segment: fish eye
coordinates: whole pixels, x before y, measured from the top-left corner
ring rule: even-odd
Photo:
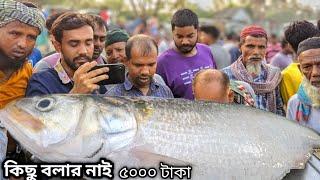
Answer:
[[[47,111],[51,110],[52,106],[53,108],[54,103],[54,99],[50,98],[43,98],[41,99],[40,99],[36,105],[36,109],[38,109],[40,111]]]

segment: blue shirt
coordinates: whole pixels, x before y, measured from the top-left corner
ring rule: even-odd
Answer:
[[[125,81],[124,83],[115,85],[112,89],[108,89],[108,91],[106,94],[106,95],[111,96],[128,96],[133,97],[144,96],[142,92],[131,83],[127,76],[126,75]],[[158,82],[157,83],[157,79],[153,78],[149,87],[149,92],[148,90],[147,96],[159,97],[168,98],[173,98],[173,95],[171,91],[168,86],[162,84]]]
[[[73,87],[73,82],[67,75],[60,63],[58,62],[56,66],[53,68],[47,68],[33,74],[30,79],[26,90],[26,97],[30,97],[35,96],[50,94],[66,94],[70,92]],[[102,94],[106,93],[106,89],[104,86],[100,86],[99,92],[97,93]]]
[[[275,89],[276,95],[276,114],[278,114],[284,116],[285,114],[284,110],[283,109],[283,104],[279,89],[279,87],[278,85]],[[264,110],[269,111],[267,107],[267,94],[256,94],[256,100],[257,108]],[[254,78],[253,82],[259,82],[264,83],[267,78],[267,72],[266,70],[262,68],[262,70],[260,74],[255,78]],[[231,70],[231,66],[229,66],[221,70],[227,74],[230,80],[237,80],[235,76],[233,74]]]
[[[40,50],[39,50],[36,48],[35,48],[31,51],[33,52],[29,55],[28,59],[31,63],[33,67],[34,67],[36,63],[42,59],[42,56]]]

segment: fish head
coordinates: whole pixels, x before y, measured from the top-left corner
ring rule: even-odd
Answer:
[[[82,113],[84,105],[83,99],[72,96],[62,95],[50,95],[38,97],[20,99],[9,104],[2,110],[0,112],[1,121],[13,136],[17,139],[31,145],[37,146],[37,148],[46,148],[50,145],[58,143],[65,140],[69,134],[73,132],[77,125]]]

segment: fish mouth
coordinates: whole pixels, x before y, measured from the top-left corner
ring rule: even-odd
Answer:
[[[8,111],[9,117],[11,117],[10,120],[11,121],[15,124],[20,124],[22,127],[27,128],[32,131],[34,132],[38,132],[44,129],[45,127],[45,125],[40,119],[33,116],[29,113],[20,108],[15,105],[10,108],[10,111]]]

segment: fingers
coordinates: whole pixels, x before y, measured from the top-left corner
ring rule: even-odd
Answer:
[[[88,79],[96,77],[99,75],[107,73],[109,70],[109,68],[107,67],[103,67],[105,68],[100,68],[89,72],[86,74],[87,78],[90,78]]]
[[[93,62],[88,62],[82,65],[77,69],[75,73],[80,74],[82,74],[86,73],[90,70],[97,65],[97,62],[95,61],[91,61]]]
[[[102,74],[104,75],[97,76],[93,78],[92,77],[89,81],[91,82],[89,83],[95,84],[103,80],[105,80],[109,78],[108,75]]]

